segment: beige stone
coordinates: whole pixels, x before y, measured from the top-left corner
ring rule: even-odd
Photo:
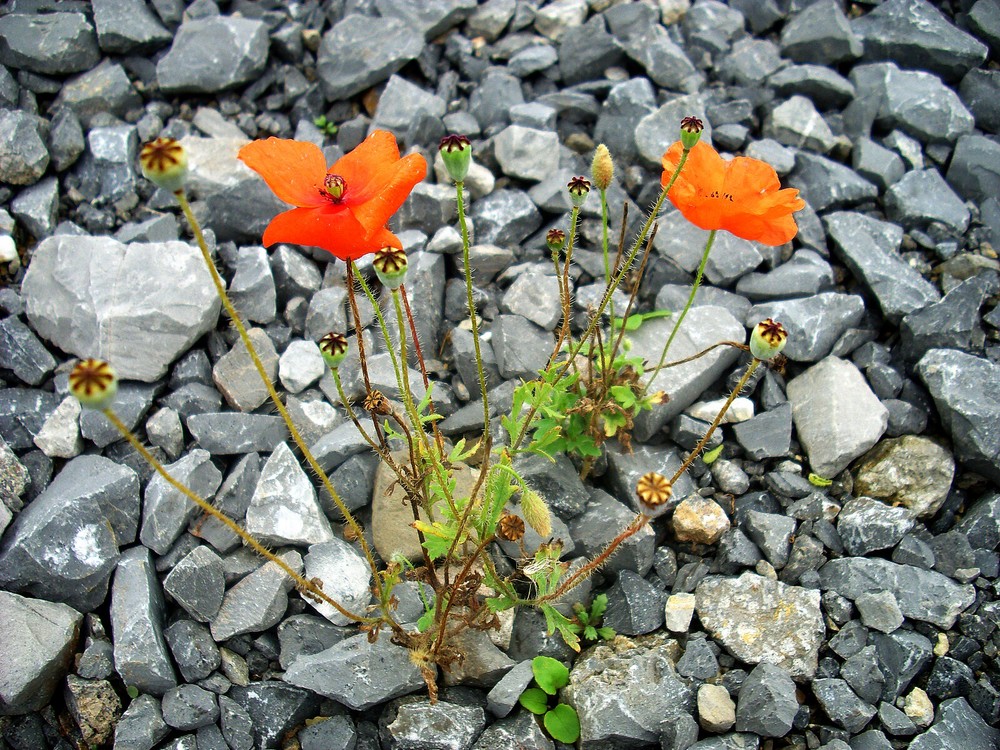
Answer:
[[[674,511],[672,522],[675,535],[678,541],[702,544],[715,544],[730,527],[730,521],[722,507],[712,500],[696,495],[691,495],[683,500]]]
[[[937,513],[949,495],[955,471],[955,463],[950,451],[934,441],[917,435],[907,435],[881,441],[860,460],[856,474],[854,494],[875,498],[887,503],[903,505],[919,517],[930,517]]]
[[[698,688],[697,699],[698,719],[701,727],[707,731],[717,733],[728,731],[736,722],[735,704],[725,686],[705,683]]]

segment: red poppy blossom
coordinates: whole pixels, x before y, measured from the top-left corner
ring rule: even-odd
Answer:
[[[353,260],[387,246],[402,248],[402,243],[386,226],[389,219],[400,207],[416,184],[424,178],[427,167],[425,159],[417,153],[401,158],[395,138],[390,132],[378,130],[374,132],[355,149],[338,160],[328,170],[322,151],[312,143],[276,138],[251,142],[240,150],[238,158],[262,177],[278,198],[296,207],[274,217],[263,234],[263,242],[266,247],[279,242],[321,247],[342,260]]]
[[[780,189],[780,183],[774,168],[762,161],[740,156],[726,162],[709,144],[698,142],[690,151],[686,162],[668,194],[671,201],[691,223],[705,230],[726,230],[739,237],[771,246],[781,245],[791,240],[798,231],[792,213],[805,207],[796,189]],[[672,145],[662,157],[663,173],[660,184],[667,185],[680,160],[683,148],[679,140]]]

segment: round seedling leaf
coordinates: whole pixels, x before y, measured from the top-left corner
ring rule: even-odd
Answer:
[[[579,718],[575,709],[566,704],[559,704],[546,713],[543,719],[543,723],[550,736],[556,740],[568,744],[574,744],[579,737],[580,733]]]
[[[520,695],[519,703],[527,710],[534,714],[539,715],[545,714],[548,710],[548,697],[546,693],[539,688],[529,688]]]
[[[569,678],[569,671],[563,664],[554,658],[543,656],[537,656],[532,661],[532,669],[536,682],[548,695],[555,695],[558,689],[568,684]]]

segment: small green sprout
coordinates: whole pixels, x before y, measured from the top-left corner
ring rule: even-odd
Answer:
[[[831,486],[833,484],[833,480],[821,476],[815,473],[810,473],[808,476],[808,481],[814,486],[822,488]]]
[[[572,606],[585,641],[610,640],[616,636],[616,631],[612,628],[600,625],[604,613],[607,607],[608,602],[606,594],[599,594],[592,602],[589,610],[578,602]]]
[[[717,447],[704,453],[702,459],[705,465],[710,465],[716,461],[720,456],[724,446],[720,443]]]
[[[126,688],[126,692],[130,698],[130,699],[134,700],[138,698],[140,694],[139,690],[136,686],[132,685],[128,685]]]
[[[325,115],[320,115],[313,120],[313,124],[322,132],[328,136],[332,136],[336,135],[339,129],[335,123],[327,119]]]
[[[550,657],[539,656],[532,659],[532,669],[535,683],[539,686],[529,688],[520,696],[519,701],[524,708],[534,714],[543,716],[543,725],[551,737],[557,741],[569,744],[576,742],[580,734],[579,718],[574,708],[566,704],[559,703],[549,708],[550,697],[556,696],[558,690],[569,683],[569,669],[559,661]]]

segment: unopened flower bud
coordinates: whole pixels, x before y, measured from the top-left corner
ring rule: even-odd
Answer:
[[[582,206],[591,189],[591,185],[590,181],[581,176],[576,176],[571,179],[567,186],[573,206],[578,208]]]
[[[176,139],[161,137],[144,145],[140,153],[140,163],[142,172],[145,177],[159,187],[174,192],[179,192],[183,188],[188,170],[188,158],[186,150]]]
[[[440,140],[439,149],[445,167],[450,177],[457,183],[463,183],[467,175],[471,162],[472,148],[470,140],[464,135],[452,134],[444,137]]]
[[[548,507],[542,497],[535,491],[528,489],[522,495],[520,509],[525,522],[537,533],[544,538],[550,536],[552,532],[550,513]]]
[[[406,253],[401,249],[389,246],[376,250],[372,264],[378,279],[387,289],[396,290],[401,286],[405,279],[408,263]]]
[[[636,493],[641,505],[648,514],[657,514],[664,510],[673,493],[671,484],[665,477],[656,472],[650,472],[640,477],[636,489]]]
[[[546,235],[546,244],[551,253],[559,253],[563,248],[566,241],[566,235],[564,231],[559,229],[550,229]]]
[[[614,172],[614,164],[610,152],[604,143],[597,145],[592,163],[592,176],[594,185],[601,190],[607,190],[611,184]]]
[[[341,365],[347,354],[349,346],[346,337],[342,334],[333,332],[329,332],[321,338],[318,344],[322,358],[327,365],[332,369],[336,369]]]
[[[690,150],[700,140],[704,127],[703,121],[697,117],[691,116],[687,116],[682,119],[680,127],[680,138],[682,145],[685,150]]]
[[[769,318],[756,325],[751,334],[749,346],[752,355],[757,359],[764,361],[771,360],[782,351],[786,344],[788,336],[788,332],[781,323]]]
[[[112,403],[117,392],[118,384],[116,375],[110,364],[102,360],[94,359],[86,359],[80,361],[69,374],[69,388],[72,395],[85,407],[97,410],[102,410],[108,407]]]

